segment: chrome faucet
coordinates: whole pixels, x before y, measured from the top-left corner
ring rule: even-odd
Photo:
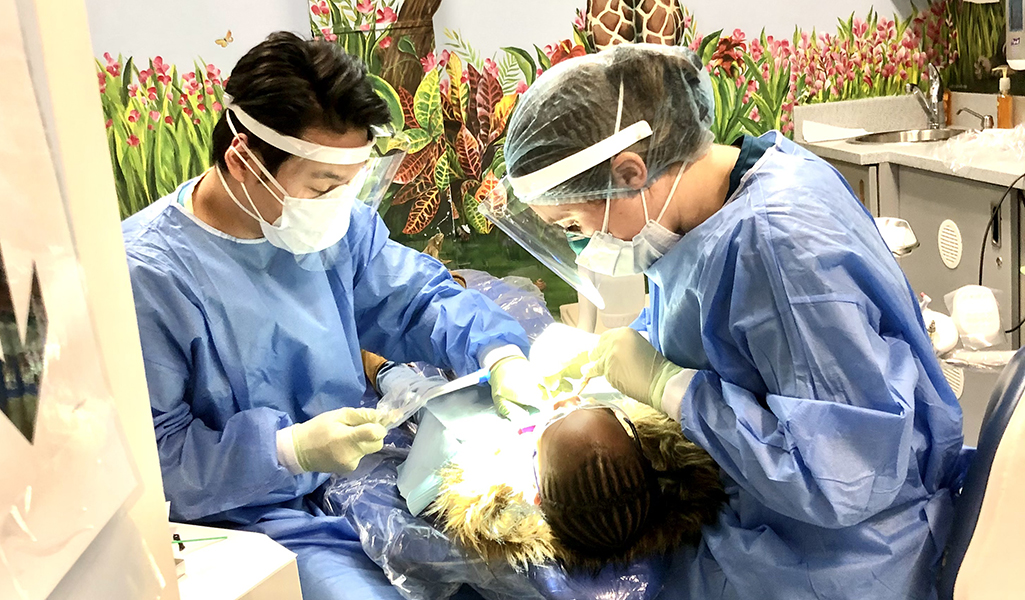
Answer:
[[[932,64],[928,65],[929,78],[929,93],[927,98],[919,87],[908,83],[905,89],[908,94],[913,94],[918,100],[927,116],[930,129],[942,129],[945,125],[942,85],[939,70]]]
[[[966,112],[980,120],[982,129],[990,129],[994,128],[994,118],[990,115],[983,115],[971,109],[965,107],[958,110],[956,114],[959,115]]]

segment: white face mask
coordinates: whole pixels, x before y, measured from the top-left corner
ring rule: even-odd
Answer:
[[[657,219],[653,220],[649,218],[645,192],[641,191],[642,202],[646,223],[640,232],[630,241],[621,240],[608,233],[610,200],[607,200],[602,231],[595,233],[577,258],[577,264],[596,273],[614,277],[628,276],[643,273],[665,254],[682,237],[659,224],[674,197],[684,171],[682,166],[667,199]]]
[[[267,191],[282,205],[282,215],[270,224],[259,212],[245,184],[241,184],[250,206],[251,211],[240,202],[228,187],[220,168],[215,168],[223,187],[239,208],[258,222],[265,237],[272,245],[298,255],[318,252],[334,245],[346,234],[349,225],[354,198],[349,185],[341,185],[318,198],[308,199],[292,197],[257,159],[252,157],[252,152],[242,143],[250,157],[248,161],[234,146],[230,150],[236,154],[251,173],[258,178]],[[251,166],[250,161],[254,161],[264,177]],[[265,182],[270,181],[277,189],[277,193]]]

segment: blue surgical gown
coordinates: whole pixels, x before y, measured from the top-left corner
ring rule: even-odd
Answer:
[[[746,175],[726,206],[686,235],[648,270],[652,299],[645,326],[653,345],[677,365],[697,370],[683,397],[678,418],[687,437],[708,451],[721,467],[730,497],[717,526],[706,528],[700,547],[681,553],[662,598],[723,599],[930,599],[936,596],[933,582],[952,518],[952,485],[962,473],[962,412],[941,371],[909,285],[869,216],[835,169],[776,133],[769,133],[773,145]]]
[[[512,343],[526,350],[528,341],[521,327],[484,296],[456,285],[440,262],[389,240],[389,232],[375,212],[361,204],[354,208],[349,230],[341,241],[327,251],[303,261],[263,240],[246,241],[228,237],[197,220],[180,207],[195,185],[195,179],[122,223],[165,491],[174,520],[223,524],[265,532],[297,553],[306,600],[399,596],[360,548],[358,533],[340,519],[322,515],[314,493],[329,477],[315,472],[295,476],[277,462],[276,431],[332,409],[359,405],[365,386],[360,347],[398,361],[426,361],[464,374],[480,368],[479,359],[492,348]]]

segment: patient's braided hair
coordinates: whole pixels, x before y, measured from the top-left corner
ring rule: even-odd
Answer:
[[[629,439],[611,410],[600,411],[590,410],[574,412],[564,420],[579,419],[579,441],[573,442],[574,431],[563,437],[555,462],[562,462],[560,469],[545,469],[541,481],[541,509],[558,543],[567,551],[558,553],[567,567],[597,570],[610,562],[627,563],[639,556],[662,552],[681,543],[697,544],[702,526],[716,522],[725,495],[717,466],[705,452],[685,439],[676,424],[661,416],[640,411],[633,422],[638,440]]]

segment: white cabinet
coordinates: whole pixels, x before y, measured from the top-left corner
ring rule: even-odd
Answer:
[[[880,216],[879,187],[879,165],[859,165],[841,161],[827,160],[846,180],[858,198],[874,216]]]

